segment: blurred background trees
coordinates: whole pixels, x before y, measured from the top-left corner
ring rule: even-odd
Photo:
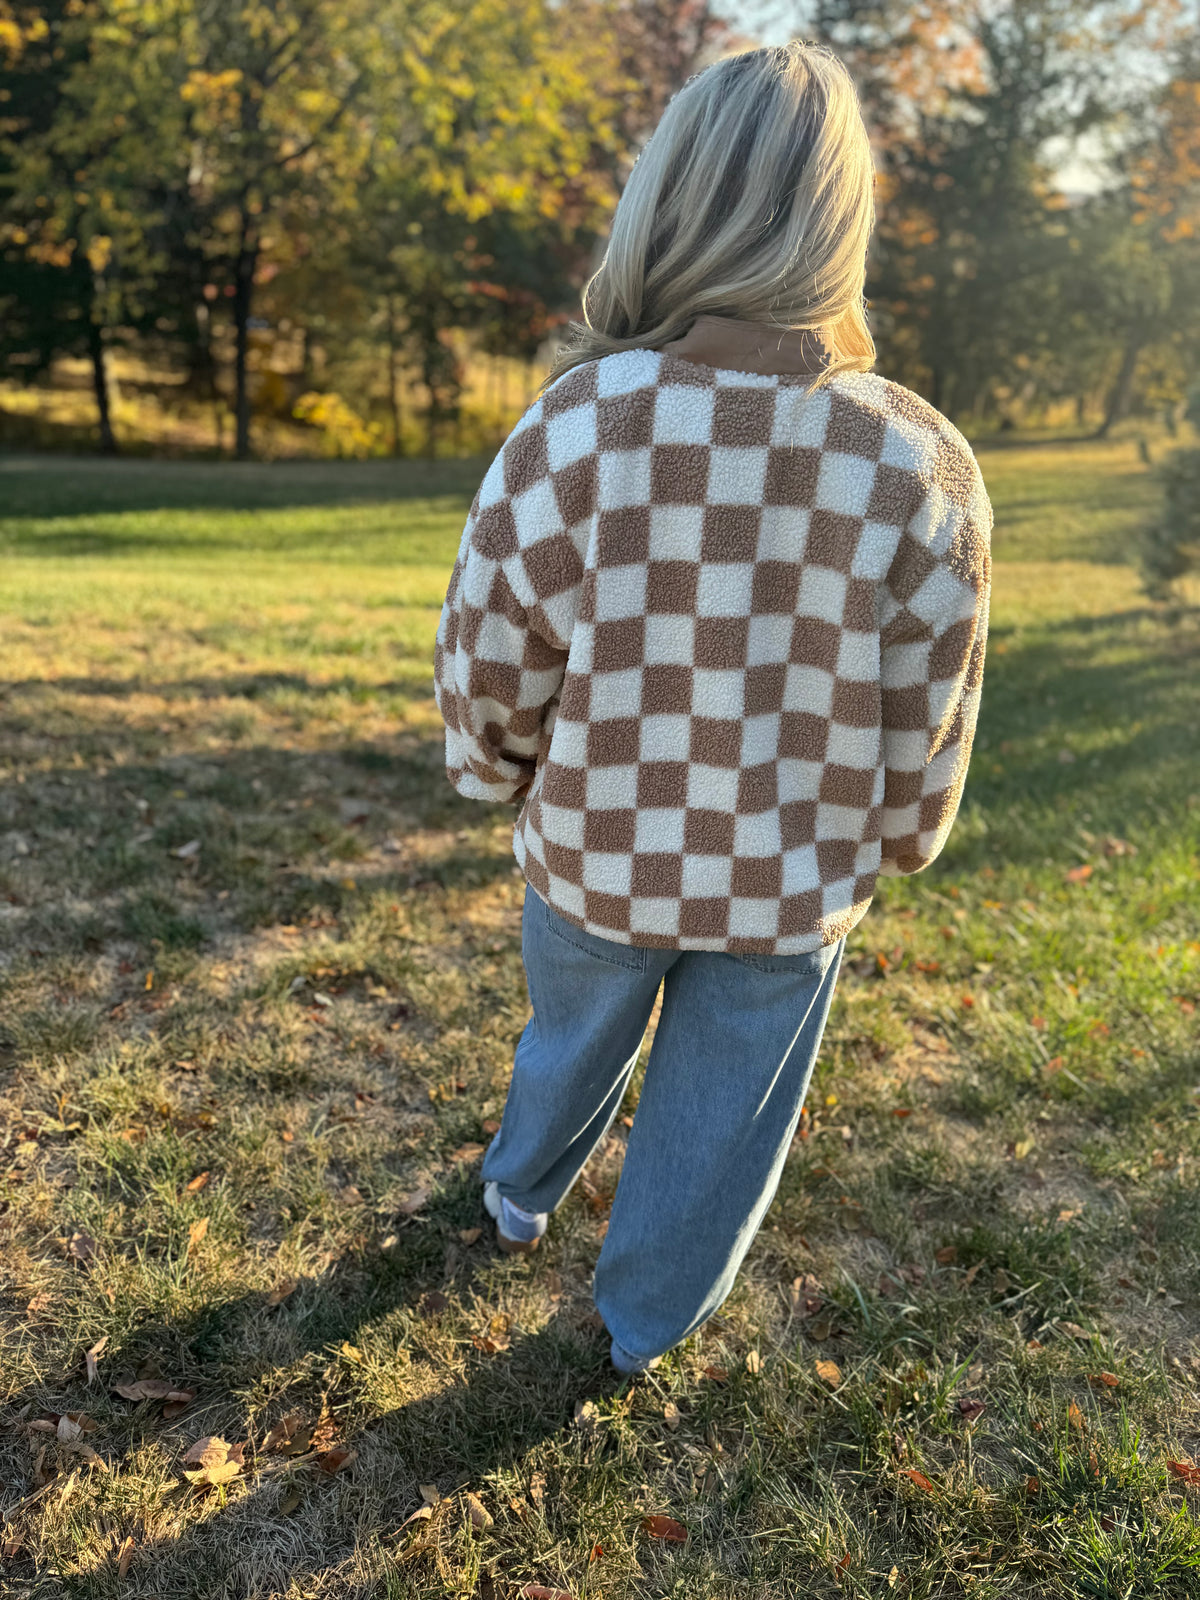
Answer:
[[[1200,49],[1194,0],[820,0],[784,18],[767,7],[682,0],[225,0],[0,0],[0,436],[37,438],[34,397],[68,381],[87,384],[100,448],[294,449],[301,425],[329,453],[452,453],[489,447],[512,425],[602,251],[605,226],[631,162],[673,92],[721,50],[790,33],[830,40],[853,67],[877,148],[880,222],[868,290],[883,372],[913,386],[973,431],[1051,422],[1104,432],[1132,411],[1177,421],[1200,362]],[[147,405],[179,426],[139,429]]]

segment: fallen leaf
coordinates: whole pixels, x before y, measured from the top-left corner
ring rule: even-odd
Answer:
[[[664,1422],[669,1430],[674,1431],[678,1429],[681,1421],[681,1414],[677,1405],[672,1401],[667,1401],[664,1405],[663,1410]]]
[[[0,1543],[0,1553],[7,1559],[15,1559],[20,1553],[23,1548],[23,1540],[19,1537],[12,1537]]]
[[[472,1525],[477,1531],[481,1531],[493,1525],[494,1519],[478,1497],[473,1493],[468,1492],[466,1497],[468,1513]]]
[[[26,1309],[27,1314],[36,1315],[49,1307],[52,1303],[52,1296],[47,1292],[42,1291],[33,1296],[27,1304]]]
[[[651,1537],[662,1541],[680,1543],[685,1542],[688,1536],[686,1528],[677,1521],[663,1515],[652,1515],[643,1519],[642,1526],[645,1532]]]
[[[482,1130],[486,1135],[493,1136],[500,1131],[500,1123],[494,1119],[487,1119],[481,1124]]]
[[[604,1547],[599,1543],[595,1543],[592,1548],[589,1555],[589,1563],[594,1562],[602,1557],[604,1553]]]
[[[59,1442],[64,1443],[72,1443],[79,1439],[84,1431],[79,1422],[67,1414],[63,1414],[58,1421],[56,1431]]]
[[[838,1364],[830,1360],[818,1360],[815,1364],[815,1369],[818,1377],[832,1388],[838,1387],[842,1381],[842,1373]]]
[[[501,1352],[509,1348],[511,1341],[510,1335],[506,1332],[491,1332],[474,1336],[472,1342],[474,1347],[485,1353],[492,1354]]]
[[[149,1400],[186,1404],[195,1398],[195,1391],[182,1389],[169,1381],[160,1379],[125,1379],[111,1383],[112,1391],[131,1401],[138,1402]]]
[[[844,1571],[849,1568],[851,1561],[851,1556],[847,1550],[836,1564],[835,1571]]]
[[[745,1368],[747,1372],[752,1375],[757,1375],[761,1372],[762,1364],[760,1353],[757,1350],[753,1349],[747,1353],[745,1360]]]
[[[477,1226],[465,1229],[459,1231],[458,1236],[459,1240],[466,1246],[470,1246],[477,1242],[482,1235],[483,1229]]]
[[[70,1236],[67,1245],[67,1253],[70,1258],[82,1264],[90,1262],[95,1258],[97,1251],[96,1241],[88,1233],[77,1231]]]
[[[95,1466],[106,1472],[110,1470],[107,1462],[83,1439],[78,1439],[65,1447],[85,1461],[88,1465]]]
[[[1025,1491],[1026,1495],[1031,1497],[1037,1495],[1040,1491],[1040,1481],[1037,1476],[1031,1475],[1025,1479]]]
[[[915,1468],[901,1469],[901,1475],[909,1478],[918,1488],[927,1493],[934,1493],[934,1485],[925,1475]]]
[[[182,1415],[195,1397],[195,1390],[181,1390],[174,1392],[172,1397],[164,1405],[161,1414],[164,1420],[173,1420]]]
[[[1096,1374],[1089,1375],[1088,1381],[1094,1385],[1117,1389],[1121,1380],[1114,1374],[1108,1371],[1102,1371]]]
[[[441,1493],[436,1484],[419,1484],[419,1490],[425,1502],[431,1505],[437,1505],[442,1499]]]
[[[450,1163],[455,1164],[459,1163],[470,1164],[483,1154],[485,1148],[482,1144],[474,1143],[466,1143],[459,1147],[447,1158]]]
[[[172,850],[171,854],[181,860],[189,860],[198,856],[201,848],[201,842],[197,839],[193,839]]]
[[[1078,883],[1085,882],[1092,876],[1094,869],[1091,863],[1084,864],[1068,869],[1065,874],[1065,881],[1069,883]]]
[[[1085,1329],[1075,1322],[1067,1321],[1062,1321],[1058,1325],[1064,1332],[1075,1338],[1084,1339],[1090,1339],[1091,1335]]]
[[[598,1408],[592,1400],[577,1401],[574,1410],[573,1419],[575,1424],[584,1434],[589,1436],[594,1435],[597,1430],[600,1419]]]
[[[303,1424],[303,1419],[299,1413],[293,1413],[280,1418],[268,1431],[261,1447],[263,1452],[284,1449],[291,1441]]]
[[[428,1187],[422,1186],[408,1194],[399,1204],[397,1209],[400,1214],[407,1216],[413,1215],[427,1204],[431,1196],[431,1191]]]
[[[98,1381],[98,1362],[108,1342],[107,1336],[104,1336],[85,1352],[86,1382],[90,1384]]]
[[[184,1464],[195,1464],[196,1471],[184,1469],[184,1476],[191,1482],[198,1485],[220,1485],[230,1481],[243,1469],[245,1443],[230,1444],[218,1436],[205,1436],[194,1443],[182,1458]]]
[[[200,1191],[207,1185],[210,1175],[209,1171],[205,1170],[194,1177],[186,1184],[186,1191],[194,1193]]]
[[[1173,1475],[1191,1485],[1200,1485],[1200,1468],[1190,1463],[1173,1460],[1168,1460],[1166,1464],[1168,1471]]]
[[[833,1323],[827,1318],[819,1318],[811,1323],[807,1330],[808,1337],[814,1341],[823,1342],[831,1337],[833,1329]]]
[[[118,1555],[117,1572],[118,1578],[123,1579],[127,1576],[136,1546],[132,1536],[126,1536],[119,1548]]]
[[[567,1591],[538,1584],[526,1584],[518,1593],[519,1600],[572,1600],[572,1596]]]
[[[285,1278],[269,1293],[266,1302],[267,1308],[272,1308],[277,1306],[294,1293],[298,1286],[298,1280]]]
[[[729,1374],[726,1368],[715,1365],[706,1365],[703,1370],[704,1376],[714,1383],[722,1384],[728,1381]]]
[[[1079,1431],[1087,1431],[1087,1421],[1076,1402],[1070,1401],[1067,1408],[1067,1417],[1069,1426]]]
[[[961,1398],[956,1403],[957,1412],[966,1423],[973,1423],[986,1411],[986,1403],[977,1399],[967,1398]]]
[[[320,1469],[329,1476],[335,1476],[354,1463],[358,1454],[355,1450],[339,1449],[333,1449],[320,1454],[317,1458],[317,1463]]]
[[[399,1532],[412,1523],[419,1520],[429,1520],[432,1516],[433,1508],[430,1504],[423,1504],[401,1523]]]
[[[188,1247],[189,1251],[203,1240],[208,1230],[210,1218],[206,1217],[201,1217],[189,1227],[188,1238]]]

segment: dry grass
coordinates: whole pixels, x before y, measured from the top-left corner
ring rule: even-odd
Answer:
[[[587,1284],[623,1147],[620,1123],[531,1260],[500,1259],[488,1248],[473,1152],[502,1108],[511,1049],[525,1017],[516,878],[503,814],[460,803],[444,783],[428,674],[430,640],[473,469],[220,469],[8,463],[0,815],[0,1145],[0,1591],[51,1596],[515,1596],[530,1582],[584,1596],[1189,1597],[1200,1585],[1194,1494],[1165,1464],[1200,1454],[1200,1267],[1195,622],[1146,606],[1128,566],[1084,557],[1072,509],[1080,458],[1041,450],[1035,515],[1027,475],[998,462],[997,602],[981,741],[961,822],[944,860],[921,879],[888,883],[851,949],[804,1130],[746,1272],[720,1315],[649,1379],[621,1387],[607,1368]],[[1143,504],[1127,446],[1090,457],[1089,494],[1116,507],[1106,540],[1128,532]],[[194,1488],[180,1476],[185,1448],[204,1434],[250,1443],[228,1487]],[[113,1382],[143,1371],[195,1393],[180,1415],[115,1394]],[[316,1434],[295,1456],[264,1447],[271,1426],[291,1415]],[[686,1524],[685,1545],[656,1543],[641,1524],[652,1513]],[[96,1429],[60,1443],[53,1419],[83,1411]],[[82,1355],[103,1339],[94,1383]],[[415,1522],[425,1485],[442,1497]]]

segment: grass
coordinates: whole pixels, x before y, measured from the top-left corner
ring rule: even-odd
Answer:
[[[980,739],[962,815],[946,856],[921,878],[887,882],[852,943],[806,1119],[777,1200],[733,1296],[708,1326],[650,1377],[622,1387],[607,1369],[587,1285],[624,1144],[619,1122],[533,1259],[499,1259],[481,1228],[476,1152],[502,1108],[512,1047],[526,1016],[508,816],[459,801],[444,782],[428,661],[438,607],[478,464],[245,467],[4,460],[0,907],[0,1592],[41,1596],[515,1597],[530,1583],[582,1597],[1188,1597],[1200,1592],[1196,1491],[1166,1465],[1200,1459],[1200,1118],[1196,618],[1147,605],[1125,558],[1154,495],[1131,442],[994,449],[982,457],[998,508],[995,612]],[[186,1448],[206,1434],[248,1443],[242,1468],[225,1487],[192,1487],[179,1472]],[[120,1397],[112,1385],[142,1374],[195,1393],[188,1405]],[[647,1536],[648,1514],[684,1523],[686,1544]],[[285,1417],[297,1418],[290,1456],[265,1441]],[[92,1383],[83,1356],[103,1340]]]

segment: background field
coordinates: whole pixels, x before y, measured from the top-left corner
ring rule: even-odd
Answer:
[[[581,1596],[1194,1596],[1200,1583],[1196,1490],[1168,1466],[1200,1457],[1200,1135],[1196,617],[1148,605],[1127,560],[1155,493],[1132,440],[994,448],[981,457],[997,508],[995,607],[980,738],[961,819],[944,858],[919,879],[887,882],[851,947],[803,1132],[744,1276],[721,1314],[651,1377],[621,1388],[607,1368],[587,1282],[624,1150],[620,1123],[531,1260],[499,1260],[481,1228],[477,1167],[526,1012],[508,815],[458,801],[443,779],[429,662],[437,611],[479,462],[231,465],[2,459],[0,712],[0,1489],[0,1591],[51,1596],[514,1596],[532,1582]],[[180,1478],[184,1450],[205,1434],[249,1443],[231,1484],[205,1491]],[[121,1398],[112,1385],[141,1373],[195,1394],[188,1404]],[[654,1513],[686,1525],[686,1544],[656,1543],[641,1526]],[[283,1417],[298,1417],[290,1456],[266,1442]],[[411,1524],[426,1486],[443,1498]]]

